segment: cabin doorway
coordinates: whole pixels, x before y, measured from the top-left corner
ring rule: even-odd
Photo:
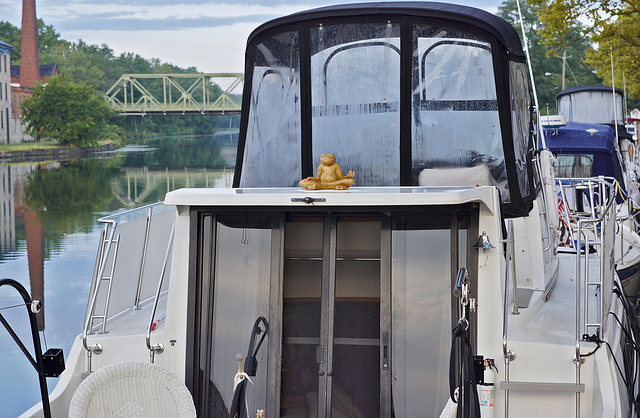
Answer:
[[[304,417],[315,416],[338,416],[363,417],[380,416],[381,402],[388,398],[388,394],[381,392],[381,376],[388,371],[389,319],[388,299],[381,298],[382,289],[389,290],[388,262],[381,263],[381,216],[365,216],[324,215],[320,216],[288,216],[285,227],[282,299],[282,325],[280,383],[280,416]]]
[[[257,354],[257,368],[246,394],[249,411],[264,409],[267,416],[296,417],[344,417],[439,416],[448,398],[449,359],[452,330],[458,319],[458,303],[451,293],[459,267],[468,267],[472,296],[475,298],[478,258],[478,211],[476,206],[469,204],[460,206],[371,211],[296,211],[231,209],[194,211],[193,226],[197,234],[190,281],[189,305],[192,311],[188,325],[188,338],[194,349],[187,351],[187,381],[201,416],[227,415],[233,398],[232,380],[237,370],[236,353],[246,353],[256,318],[265,317],[269,323],[269,332]],[[472,342],[475,346],[475,318],[471,316]]]

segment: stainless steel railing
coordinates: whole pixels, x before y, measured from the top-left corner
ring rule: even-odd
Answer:
[[[163,263],[155,297],[147,331],[146,340],[146,345],[150,352],[150,362],[154,364],[155,354],[163,353],[164,347],[161,342],[153,346],[151,344],[151,334],[153,327],[157,307],[160,296],[168,262],[173,246],[173,241],[176,223],[174,222],[172,226],[170,235]]]
[[[505,383],[509,383],[509,365],[516,357],[516,353],[508,348],[509,300],[509,286],[511,281],[513,281],[513,302],[514,306],[512,314],[518,314],[517,301],[517,284],[514,276],[512,279],[512,272],[515,271],[513,265],[514,259],[513,255],[514,251],[514,230],[513,221],[509,220],[507,226],[506,249],[506,265],[503,299],[503,329],[502,342],[505,371]],[[505,418],[509,418],[509,390],[505,390]]]
[[[140,264],[137,270],[137,279],[135,283],[135,296],[128,302],[127,306],[139,309],[145,266],[149,244],[149,239],[154,211],[164,204],[160,202],[100,218],[98,221],[105,224],[104,230],[102,234],[96,262],[98,266],[94,270],[90,297],[85,319],[82,336],[83,346],[87,350],[89,359],[88,368],[91,372],[91,354],[101,354],[103,348],[99,343],[89,347],[87,340],[88,337],[99,324],[101,333],[108,333],[107,326],[110,319],[123,312],[118,312],[110,317],[113,281],[118,259],[118,250],[120,243],[119,226],[123,225],[132,220],[140,220],[146,213],[146,225],[144,231],[144,236],[141,242],[142,247],[141,251]],[[97,314],[96,310],[99,303],[102,313]],[[95,320],[101,320],[101,323],[95,324]],[[122,310],[122,306],[117,306],[117,310]],[[106,293],[104,290],[105,282],[107,286]],[[131,288],[131,295],[134,295],[134,290]]]
[[[598,178],[558,179],[558,185],[561,190],[561,195],[568,211],[570,219],[575,225],[576,233],[572,237],[572,243],[576,251],[576,293],[575,344],[576,385],[580,385],[580,374],[582,361],[581,350],[582,336],[594,328],[598,334],[598,338],[602,339],[603,331],[605,293],[610,294],[610,289],[604,289],[603,284],[606,276],[612,273],[613,266],[609,264],[608,251],[603,251],[608,242],[613,246],[613,236],[616,217],[615,209],[617,184],[615,179],[600,177]],[[599,257],[599,272],[595,280],[589,269],[592,247],[596,252],[596,257]],[[591,309],[589,302],[589,288],[595,288],[596,304],[595,309]],[[582,211],[578,213],[575,208],[580,205],[580,200],[590,206],[589,211]],[[580,392],[576,392],[576,416],[580,417]],[[574,209],[570,210],[569,201],[573,200]],[[589,320],[591,311],[596,313],[591,316],[594,320]]]

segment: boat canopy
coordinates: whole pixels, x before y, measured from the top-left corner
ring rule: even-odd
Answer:
[[[577,122],[612,125],[616,123],[620,125],[624,125],[624,95],[621,89],[615,87],[615,98],[613,88],[604,86],[587,86],[573,88],[561,91],[557,96],[557,110],[558,114],[565,116],[568,122]]]
[[[394,2],[339,5],[298,13],[263,24],[250,35],[247,45],[243,107],[234,187],[296,187],[301,179],[315,175],[322,153],[333,153],[344,171],[355,171],[355,186],[496,186],[500,192],[504,216],[511,217],[526,215],[532,207],[534,188],[532,183],[530,101],[524,54],[516,30],[504,20],[478,9],[441,3]]]
[[[557,155],[555,167],[557,177],[566,178],[581,178],[601,176],[615,178],[625,191],[625,184],[623,176],[624,170],[624,162],[620,157],[616,145],[616,138],[613,128],[603,125],[569,122],[565,126],[555,129],[545,129],[545,136],[547,148]]]

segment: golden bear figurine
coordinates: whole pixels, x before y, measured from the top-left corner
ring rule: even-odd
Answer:
[[[308,190],[320,190],[324,189],[345,190],[354,184],[354,172],[350,171],[344,176],[341,168],[336,162],[335,154],[327,154],[323,153],[320,158],[321,164],[318,168],[317,173],[317,177],[308,177],[300,181],[298,184]]]

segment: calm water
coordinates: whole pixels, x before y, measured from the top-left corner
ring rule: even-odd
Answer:
[[[12,278],[19,282],[37,299],[43,300],[44,316],[39,319],[45,326],[43,344],[50,348],[62,348],[66,358],[76,335],[81,333],[99,237],[102,227],[96,220],[102,216],[162,200],[167,192],[182,187],[227,187],[231,185],[235,155],[235,140],[231,137],[220,135],[214,137],[172,138],[148,142],[140,146],[130,146],[120,152],[103,154],[96,158],[67,162],[0,164],[0,278]],[[0,418],[17,416],[40,400],[37,374],[4,327],[0,325]],[[14,289],[4,285],[0,290],[0,311],[33,354],[33,347],[25,307],[3,309],[23,302]],[[49,393],[53,390],[59,379],[48,378]]]

